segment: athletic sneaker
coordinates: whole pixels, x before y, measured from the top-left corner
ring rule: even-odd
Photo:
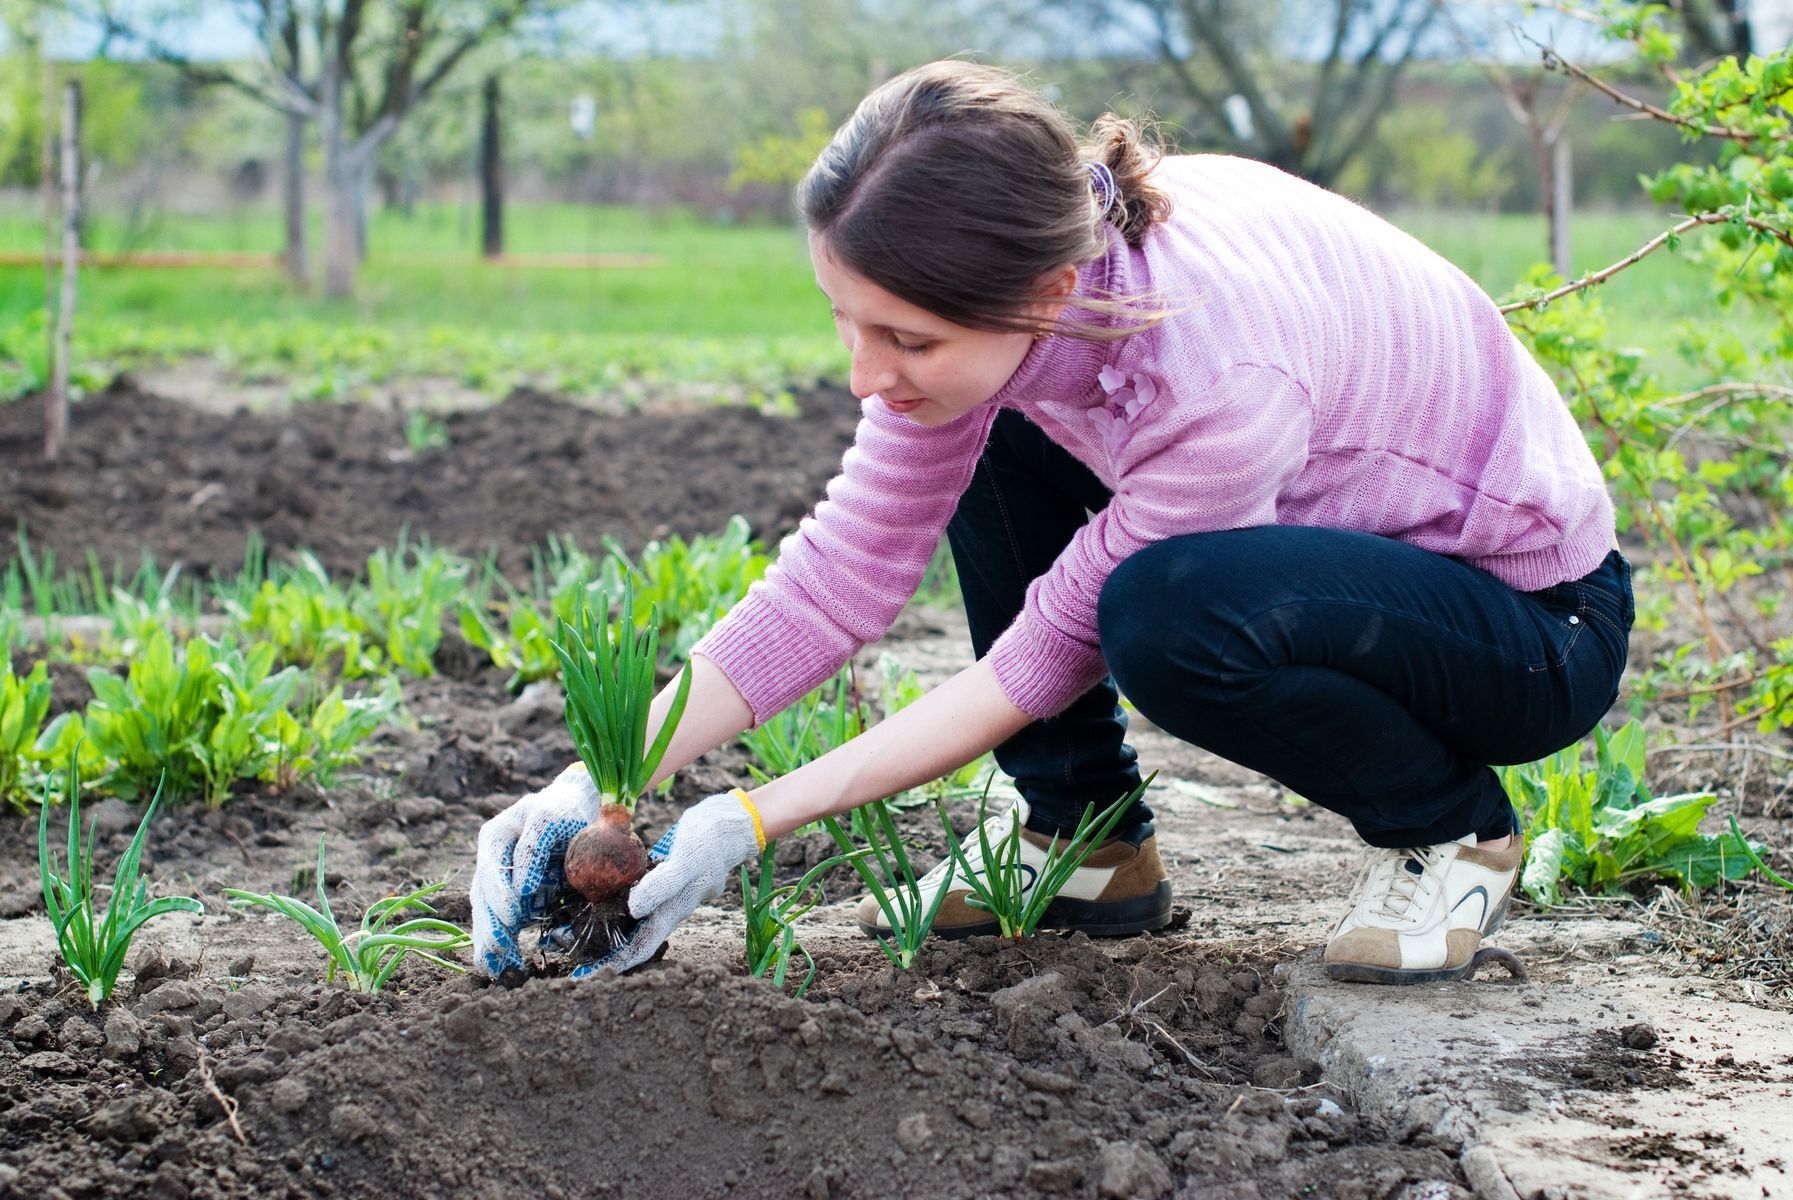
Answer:
[[[1358,879],[1353,906],[1334,931],[1323,954],[1327,972],[1333,979],[1403,984],[1459,979],[1467,974],[1483,937],[1493,934],[1503,922],[1524,853],[1523,837],[1516,832],[1507,847],[1493,851],[1479,848],[1474,833],[1451,843],[1407,849],[1372,849]]]
[[[1122,936],[1165,927],[1171,918],[1171,889],[1157,851],[1153,823],[1146,822],[1101,844],[1067,882],[1043,914],[1040,928],[1080,930],[1092,936]],[[999,932],[996,920],[987,912],[965,903],[971,892],[961,871],[957,871],[936,916],[931,932],[950,939]],[[1022,828],[1020,852],[1021,870],[1027,873],[1029,888],[1045,863],[1052,837]],[[869,936],[888,936],[893,930],[874,898],[868,894],[856,909],[859,928]],[[1011,808],[986,820],[985,825],[992,848],[1009,833],[1015,820],[1026,822],[1029,806],[1019,799]],[[950,859],[945,859],[919,881],[924,912],[945,880]],[[981,846],[975,832],[961,840],[972,871],[981,871]]]

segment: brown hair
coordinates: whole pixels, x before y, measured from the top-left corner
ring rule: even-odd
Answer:
[[[1137,123],[1109,113],[1094,122],[1089,143],[1081,145],[1068,118],[1009,71],[950,59],[910,69],[870,93],[837,132],[798,185],[797,205],[810,229],[826,238],[831,253],[851,270],[906,301],[958,325],[987,330],[1035,332],[1039,323],[1025,314],[1030,305],[1059,298],[1040,293],[1041,280],[1056,270],[1093,261],[1107,251],[1106,223],[1112,223],[1129,243],[1138,247],[1150,226],[1169,215],[1170,199],[1147,180],[1160,152]],[[1080,297],[1076,306],[1121,318],[1118,326],[1060,319],[1057,332],[1092,340],[1116,340],[1155,323],[1167,314],[1146,297]],[[1105,216],[1092,189],[1090,163],[1103,163],[1112,173],[1119,196]]]

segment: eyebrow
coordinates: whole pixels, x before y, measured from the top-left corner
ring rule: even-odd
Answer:
[[[942,336],[938,334],[911,330],[873,323],[873,328],[884,330],[891,333],[920,341],[938,341]],[[835,304],[818,282],[817,289],[831,305]]]

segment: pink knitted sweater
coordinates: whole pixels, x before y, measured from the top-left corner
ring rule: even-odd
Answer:
[[[1273,524],[1334,527],[1383,535],[1468,561],[1521,590],[1538,590],[1591,572],[1614,544],[1614,515],[1597,463],[1550,379],[1518,342],[1488,297],[1448,261],[1355,204],[1265,165],[1226,156],[1167,158],[1154,177],[1174,196],[1175,212],[1134,250],[1112,231],[1107,255],[1081,269],[1079,295],[1153,295],[1181,311],[1154,328],[1105,344],[1058,335],[1036,343],[1012,379],[984,406],[940,428],[923,428],[867,399],[853,445],[819,507],[784,542],[769,574],[693,649],[718,665],[763,722],[831,675],[861,647],[881,637],[911,597],[973,471],[999,408],[1016,408],[1094,472],[1114,493],[1028,591],[1024,610],[988,653],[1003,691],[1036,718],[1056,714],[1106,673],[1096,627],[1097,597],[1114,566],[1140,549],[1172,535]]]

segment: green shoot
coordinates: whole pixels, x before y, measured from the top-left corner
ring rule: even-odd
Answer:
[[[8,656],[0,659],[0,800],[10,801],[22,812],[27,809],[31,795],[29,788],[36,758],[36,743],[51,700],[51,689],[45,664],[40,661],[22,678],[15,676]]]
[[[828,816],[822,823],[860,876],[892,928],[893,939],[877,938],[880,949],[899,970],[912,966],[950,888],[958,863],[950,863],[943,881],[931,901],[924,906],[918,878],[895,827],[888,804],[881,800],[862,806],[868,817],[862,824],[867,847],[859,851],[837,821]],[[866,857],[877,860],[877,871],[867,864]]]
[[[966,905],[990,912],[998,921],[999,935],[1016,941],[1033,935],[1054,900],[1075,872],[1108,837],[1119,819],[1143,795],[1156,773],[1098,813],[1093,804],[1087,805],[1071,837],[1062,843],[1056,835],[1047,850],[1044,862],[1036,868],[1022,861],[1022,821],[1011,818],[1008,832],[992,844],[985,816],[987,793],[979,809],[978,835],[981,870],[973,869],[941,806],[939,810],[950,853],[972,892]]]
[[[750,877],[746,864],[740,868],[745,924],[745,957],[750,974],[759,979],[771,972],[774,986],[782,990],[791,961],[800,954],[808,966],[803,981],[792,995],[800,999],[814,980],[817,968],[813,958],[795,937],[795,921],[820,902],[818,883],[822,875],[833,868],[867,854],[868,849],[835,855],[814,866],[796,883],[779,887],[774,885],[776,842],[768,842],[760,856],[757,873]]]
[[[681,671],[674,701],[652,745],[646,743],[646,729],[655,687],[659,640],[656,613],[651,609],[642,627],[635,623],[633,583],[625,581],[621,613],[614,632],[609,617],[608,595],[599,593],[597,613],[582,606],[573,621],[562,620],[555,650],[561,661],[566,698],[566,721],[576,747],[604,804],[619,804],[632,810],[662,759],[688,699],[691,677],[689,666]]]
[[[79,755],[72,755],[65,776],[65,797],[68,814],[68,876],[64,877],[50,847],[48,830],[49,796],[40,806],[38,840],[42,894],[63,960],[95,1009],[111,994],[132,940],[140,927],[154,917],[178,910],[202,915],[204,909],[197,900],[179,895],[149,900],[147,882],[139,877],[139,864],[147,833],[161,795],[158,788],[129,846],[116,867],[110,896],[102,917],[94,912],[93,839],[91,828],[85,841],[79,836]]]
[[[328,956],[326,981],[333,981],[340,970],[355,991],[374,993],[382,990],[406,956],[412,953],[444,969],[461,973],[465,968],[440,956],[471,945],[469,934],[453,924],[433,916],[414,917],[393,926],[393,918],[414,910],[432,914],[436,911],[424,898],[442,889],[443,883],[431,884],[401,896],[387,896],[368,907],[358,929],[343,933],[325,892],[325,840],[320,836],[315,874],[317,908],[293,897],[231,889],[224,890],[233,907],[264,907],[294,920],[323,946]]]

